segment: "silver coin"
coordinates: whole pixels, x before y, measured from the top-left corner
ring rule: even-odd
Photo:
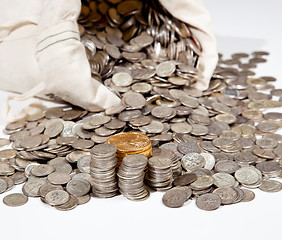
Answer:
[[[259,176],[255,170],[251,167],[242,167],[235,172],[235,176],[236,180],[240,182],[241,183],[248,184],[252,184],[256,183],[259,179]]]
[[[196,199],[196,203],[197,207],[203,210],[209,211],[217,209],[221,204],[221,200],[219,196],[213,193],[209,193],[200,196]]]
[[[4,197],[3,199],[3,203],[8,206],[13,207],[21,206],[25,204],[26,202],[27,204],[28,198],[26,195],[18,193],[13,193],[15,194],[10,194]]]
[[[70,196],[66,191],[62,190],[53,190],[49,192],[48,192],[45,197],[46,202],[51,205],[54,206],[60,205],[64,204],[69,200]]]
[[[205,163],[205,159],[204,158],[201,154],[197,153],[189,153],[185,155],[184,155],[181,160],[182,167],[188,172],[190,172],[197,168],[199,168],[204,167]]]
[[[35,167],[31,169],[31,174],[38,177],[43,177],[48,175],[55,171],[55,167],[51,165],[45,164],[41,164],[37,166],[35,166]]]
[[[122,87],[129,86],[132,82],[133,80],[131,75],[125,72],[120,72],[115,74],[114,74],[112,78],[112,82],[117,86]]]
[[[163,195],[162,201],[164,205],[168,207],[173,208],[181,207],[183,205],[187,198],[187,193],[186,195],[185,191],[178,189],[172,189],[168,191]]]
[[[230,187],[234,186],[235,182],[235,180],[233,176],[227,173],[216,173],[211,176],[214,178],[214,184],[218,187]]]
[[[56,209],[62,211],[68,211],[73,209],[78,205],[78,201],[76,197],[71,195],[70,194],[69,200],[65,203],[61,205],[55,206]]]
[[[3,180],[5,179],[0,179],[0,193],[2,193],[6,191],[8,187],[8,185],[7,181]]]
[[[63,184],[67,184],[71,179],[70,174],[61,172],[56,172],[58,171],[54,172],[50,174],[49,174],[47,178],[49,182],[56,185]]]
[[[166,77],[171,76],[174,72],[176,68],[174,63],[170,62],[162,62],[164,63],[160,63],[156,68],[156,72],[158,76],[162,77]]]
[[[90,183],[88,181],[84,180],[76,180],[72,179],[74,180],[69,181],[66,187],[66,189],[68,192],[74,196],[82,196],[87,194],[90,190]]]
[[[24,184],[22,189],[25,195],[32,197],[39,197],[40,195],[40,191],[39,191],[41,186],[46,183],[46,181],[45,179],[37,178],[31,178]]]

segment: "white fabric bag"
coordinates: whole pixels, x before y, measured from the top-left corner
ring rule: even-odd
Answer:
[[[203,76],[194,86],[200,90],[205,90],[208,88],[210,79],[214,71],[217,64],[218,59],[218,55],[215,36],[214,37],[214,33],[211,16],[201,0],[159,0],[162,4],[172,15],[180,20],[189,24],[190,26],[190,30],[195,38],[200,42],[202,48],[202,52],[199,58],[199,65],[198,67]]]
[[[20,100],[34,96],[52,99],[58,98],[92,111],[98,111],[122,104],[121,100],[103,85],[92,78],[90,68],[83,45],[80,41],[77,20],[81,7],[81,0],[12,0],[0,0],[0,88],[11,92],[22,93],[22,95],[11,95],[10,99]],[[206,89],[217,62],[217,53],[215,39],[213,35],[210,16],[200,0],[160,0],[164,7],[174,16],[192,26],[192,32],[202,45],[199,68],[203,73],[203,78],[195,86],[202,90]]]

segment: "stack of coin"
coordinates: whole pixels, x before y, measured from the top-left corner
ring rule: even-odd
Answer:
[[[90,165],[90,173],[93,179],[92,195],[96,197],[107,198],[115,196],[117,193],[118,189],[116,177],[116,170],[115,172],[116,164],[116,146],[109,144],[100,144],[95,146],[94,146],[91,152],[92,159]]]
[[[173,176],[172,167],[172,160],[167,157],[159,155],[160,156],[155,156],[150,158],[148,161],[148,171],[146,177],[147,184],[153,189],[159,191],[166,190],[172,187]]]
[[[178,158],[173,151],[169,149],[159,148],[153,148],[152,155],[153,156],[164,156],[170,159],[172,163],[172,168],[173,176],[174,178],[180,175],[181,175],[182,171],[181,163]]]
[[[121,163],[123,158],[127,155],[134,154],[141,154],[147,157],[147,158],[151,156],[152,152],[152,147],[151,143],[150,138],[143,134],[134,132],[124,132],[116,134],[108,138],[107,143],[115,145],[117,149],[116,155],[117,159],[117,166],[119,167]]]
[[[144,170],[147,164],[147,160],[148,160],[146,156],[139,154],[130,154],[132,155],[128,155],[123,158],[122,163],[119,169],[117,174],[118,176],[118,185],[123,196],[130,200],[144,200],[148,198],[149,197],[149,193],[145,187],[144,182],[144,177],[145,175]]]

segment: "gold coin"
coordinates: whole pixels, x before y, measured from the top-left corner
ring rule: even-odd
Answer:
[[[120,151],[120,153],[127,153],[129,152],[134,153],[146,150],[151,147],[151,142],[149,138],[145,135],[140,133],[130,132],[123,132],[111,136],[107,141],[107,143],[115,145],[117,148],[117,155]]]

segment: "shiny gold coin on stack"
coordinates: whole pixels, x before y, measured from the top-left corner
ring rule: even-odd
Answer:
[[[118,168],[121,164],[123,158],[128,155],[133,154],[141,154],[147,157],[148,158],[151,156],[152,152],[152,146],[150,138],[143,134],[134,132],[122,132],[111,136],[107,141],[108,144],[116,145],[117,151],[116,153],[117,163]]]

